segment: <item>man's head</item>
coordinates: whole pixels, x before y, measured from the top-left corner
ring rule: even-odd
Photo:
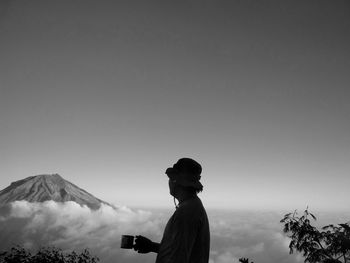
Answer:
[[[176,187],[180,187],[185,189],[191,192],[197,193],[203,191],[203,186],[200,182],[202,168],[200,164],[194,160],[190,158],[181,158],[172,167],[168,168],[165,172],[169,178],[169,182],[170,194],[174,196]]]

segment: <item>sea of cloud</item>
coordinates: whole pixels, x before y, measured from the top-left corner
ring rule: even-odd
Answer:
[[[171,216],[172,210],[140,210],[123,207],[114,208],[103,204],[98,210],[92,210],[85,206],[81,206],[74,202],[57,203],[53,201],[48,201],[41,203],[29,203],[25,201],[16,201],[7,206],[0,209],[0,235],[1,239],[0,250],[5,250],[17,244],[35,250],[43,246],[55,246],[68,251],[79,251],[88,247],[91,253],[99,257],[102,263],[120,262],[127,263],[150,263],[155,261],[156,254],[139,254],[132,250],[120,249],[120,239],[122,234],[143,235],[155,241],[160,241],[167,219]],[[237,262],[240,257],[248,257],[256,263],[294,263],[304,261],[300,255],[289,255],[289,239],[282,232],[282,226],[279,222],[284,213],[253,211],[222,211],[208,210],[211,232],[211,240],[210,263],[228,263]]]
[[[141,259],[145,262],[138,254],[133,251],[120,249],[120,239],[122,234],[130,234],[134,235],[139,234],[158,239],[162,234],[163,223],[160,217],[155,217],[150,211],[136,210],[132,210],[126,207],[122,207],[114,208],[107,205],[103,205],[97,210],[92,210],[86,206],[81,206],[74,202],[69,202],[59,203],[52,201],[48,201],[41,203],[29,203],[25,201],[17,201],[12,203],[7,207],[3,207],[0,211],[0,235],[1,239],[0,250],[4,250],[10,247],[18,244],[34,250],[44,246],[53,246],[61,248],[64,250],[73,250],[80,251],[85,248],[89,248],[91,253],[98,256],[102,262],[137,262]],[[146,258],[151,262],[151,256],[147,254]]]

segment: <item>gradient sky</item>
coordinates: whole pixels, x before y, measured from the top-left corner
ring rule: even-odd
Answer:
[[[165,169],[181,157],[192,157],[203,165],[202,179],[204,186],[202,198],[208,207],[223,208],[302,209],[309,205],[311,210],[324,209],[349,210],[350,157],[350,5],[348,1],[144,1],[0,1],[0,189],[7,187],[13,181],[42,173],[57,173],[100,198],[112,203],[133,206],[172,206],[172,201],[168,193]]]

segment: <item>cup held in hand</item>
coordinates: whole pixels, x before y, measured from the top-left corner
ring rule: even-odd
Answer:
[[[134,236],[128,235],[122,235],[121,240],[121,248],[128,249],[132,249],[134,245]]]

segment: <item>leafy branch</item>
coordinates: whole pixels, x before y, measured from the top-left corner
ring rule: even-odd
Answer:
[[[327,263],[345,263],[350,262],[350,227],[348,223],[336,225],[328,225],[319,230],[311,224],[310,219],[316,221],[316,218],[307,208],[300,217],[296,211],[286,214],[280,222],[284,224],[283,230],[291,240],[289,245],[290,253],[291,255],[295,251],[301,252],[305,258],[305,262],[312,263],[320,262]]]

